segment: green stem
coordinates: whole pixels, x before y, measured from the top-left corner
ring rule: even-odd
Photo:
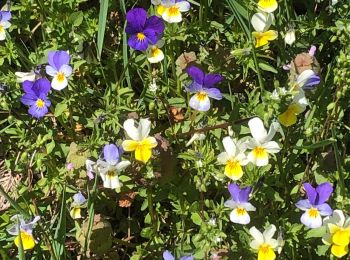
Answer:
[[[153,202],[152,193],[153,193],[151,188],[148,188],[147,191],[147,199],[149,211],[151,218],[154,234],[157,230],[157,221],[154,210],[153,206]]]

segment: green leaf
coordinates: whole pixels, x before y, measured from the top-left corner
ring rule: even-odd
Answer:
[[[316,238],[316,237],[318,238],[323,236],[326,232],[326,227],[324,226],[321,227],[312,229],[307,232],[306,237],[307,238]]]
[[[81,11],[76,12],[72,13],[69,17],[69,22],[73,24],[74,27],[76,27],[80,26],[83,20],[84,16],[83,17],[83,12]]]
[[[46,145],[47,154],[50,154],[55,147],[55,142],[53,139],[51,142]]]
[[[202,219],[198,213],[192,213],[191,218],[194,224],[199,225],[199,227],[202,223],[203,222]]]
[[[62,103],[58,103],[55,108],[54,116],[57,117],[59,116],[68,108],[66,103],[64,102]]]
[[[261,62],[258,64],[261,69],[267,71],[277,74],[278,72],[276,69],[269,65],[265,63]]]

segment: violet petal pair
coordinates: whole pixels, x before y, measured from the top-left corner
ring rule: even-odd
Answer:
[[[251,187],[246,187],[241,189],[237,184],[236,184],[233,183],[228,185],[228,189],[231,195],[232,199],[236,202],[240,203],[244,203],[248,202],[250,193],[251,193],[252,189]]]
[[[28,81],[24,81],[22,86],[25,93],[21,98],[21,102],[25,105],[30,106],[28,111],[32,116],[36,118],[40,118],[44,116],[48,112],[48,108],[51,104],[50,100],[48,100],[47,95],[51,88],[50,83],[46,78],[41,78],[34,82]]]
[[[120,160],[122,152],[122,149],[118,147],[114,144],[109,144],[104,146],[103,151],[104,160],[108,163],[112,165],[113,165],[117,164]]]
[[[156,16],[152,16],[147,19],[147,12],[142,8],[135,8],[128,11],[126,16],[127,24],[125,32],[131,36],[128,40],[128,45],[132,48],[136,50],[142,51],[146,51],[150,44],[155,45],[162,35],[164,31],[165,27],[164,22],[160,18]]]

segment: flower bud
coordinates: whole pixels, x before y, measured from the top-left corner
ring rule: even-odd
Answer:
[[[286,44],[291,45],[295,42],[296,38],[295,34],[295,30],[293,29],[289,29],[286,34],[284,39]]]

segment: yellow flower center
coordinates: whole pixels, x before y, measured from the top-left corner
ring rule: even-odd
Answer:
[[[153,46],[151,49],[151,56],[154,57],[158,57],[156,56],[160,55],[161,51],[157,46]]]
[[[146,36],[142,33],[140,32],[141,33],[137,33],[137,40],[139,41],[143,41],[144,40]]]
[[[45,104],[45,103],[42,99],[38,99],[36,102],[36,106],[39,108],[43,108]]]
[[[115,176],[116,171],[115,170],[111,170],[107,172],[106,175],[107,178],[111,178]]]
[[[35,245],[35,241],[32,235],[26,232],[22,231],[20,231],[21,240],[22,240],[23,249],[25,250],[32,249]],[[18,248],[19,244],[19,236],[17,236],[14,241],[15,244]]]
[[[1,24],[0,27],[0,33],[4,33],[4,31],[5,31],[3,26]]]
[[[316,218],[319,214],[319,212],[317,208],[312,208],[308,211],[309,217]]]
[[[170,16],[178,16],[180,13],[179,8],[176,6],[171,6],[168,11]]]
[[[208,96],[206,92],[201,91],[197,93],[196,96],[198,101],[204,101],[207,97]]]
[[[254,156],[257,158],[263,158],[267,156],[267,152],[265,148],[260,146],[256,147],[253,150]]]
[[[237,208],[236,209],[237,215],[242,216],[246,214],[246,210],[243,208],[239,207]]]
[[[64,81],[65,77],[64,73],[62,72],[58,72],[57,77],[57,79],[60,83]]]

